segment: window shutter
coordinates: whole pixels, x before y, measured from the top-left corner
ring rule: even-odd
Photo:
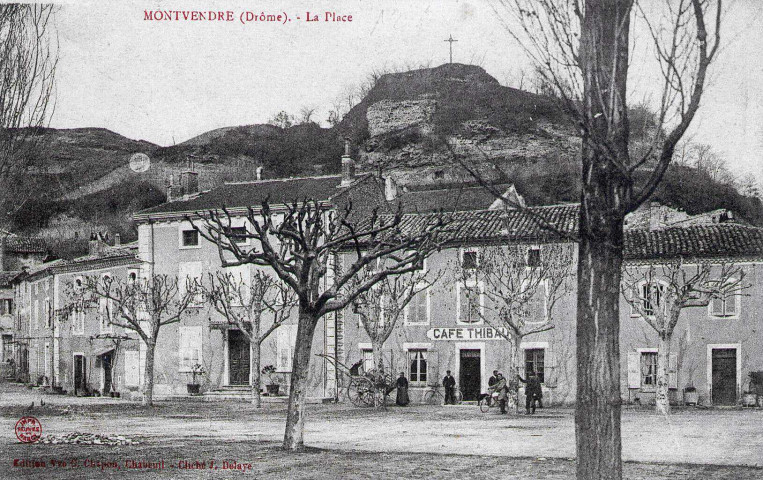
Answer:
[[[139,351],[135,350],[124,352],[125,357],[125,386],[130,386],[134,387],[139,385]]]
[[[468,323],[469,307],[468,294],[468,290],[465,284],[462,284],[459,289],[459,321],[463,323]]]
[[[724,300],[725,302],[725,314],[728,316],[736,316],[737,312],[736,310],[737,296],[733,294],[726,296]]]
[[[720,296],[714,296],[711,305],[711,314],[714,316],[723,316],[723,298]]]
[[[669,356],[668,375],[668,380],[669,388],[673,389],[677,388],[678,381],[677,368],[677,354],[672,352]]]
[[[627,356],[628,378],[628,388],[637,389],[641,387],[641,379],[640,356],[639,352],[628,352]]]

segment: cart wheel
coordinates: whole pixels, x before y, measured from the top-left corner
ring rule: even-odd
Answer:
[[[490,399],[489,397],[485,397],[481,399],[480,399],[478,403],[479,403],[479,407],[481,412],[484,413],[488,412],[491,406],[490,403]]]
[[[373,405],[373,391],[371,382],[362,377],[357,377],[355,378],[351,378],[347,390],[347,396],[353,404],[358,407],[363,407]]]

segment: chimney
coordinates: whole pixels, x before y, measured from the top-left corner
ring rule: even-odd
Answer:
[[[117,232],[114,236],[114,247],[120,247],[121,245],[121,235],[118,233]]]
[[[262,180],[263,168],[262,166],[258,166],[256,169],[256,179],[258,180]]]
[[[660,229],[662,223],[660,217],[660,206],[659,202],[655,201],[650,201],[648,209],[649,217],[649,230],[655,230]]]
[[[341,160],[342,160],[342,177],[340,186],[343,187],[350,185],[354,181],[355,177],[355,171],[356,167],[355,162],[350,155],[350,143],[349,139],[345,139],[345,150]]]
[[[394,179],[390,177],[385,177],[385,198],[387,201],[391,201],[398,197],[398,190],[397,185]]]

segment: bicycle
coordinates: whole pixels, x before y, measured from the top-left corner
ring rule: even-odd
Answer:
[[[431,405],[441,404],[445,404],[445,398],[444,393],[440,391],[441,384],[437,383],[437,384],[430,386],[428,391],[424,395],[424,403]],[[462,401],[462,394],[458,388],[455,387],[454,398],[456,404],[460,404]]]
[[[478,403],[481,412],[486,413],[493,407],[498,405],[498,403],[493,396],[493,394],[481,394]]]

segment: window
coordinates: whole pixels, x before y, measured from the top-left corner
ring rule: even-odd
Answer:
[[[46,328],[52,328],[52,313],[50,299],[46,298],[44,301],[44,309],[43,313],[44,317],[44,324]]]
[[[134,284],[137,282],[138,278],[138,271],[136,270],[130,270],[128,273],[128,284]]]
[[[361,349],[361,357],[363,362],[362,367],[364,372],[368,372],[374,368],[373,353],[372,349]]]
[[[461,250],[461,266],[463,270],[472,270],[478,268],[478,254],[477,250]]]
[[[292,368],[294,350],[296,343],[297,325],[282,325],[276,330],[277,334],[277,361],[276,370],[283,372],[290,372]]]
[[[641,384],[642,388],[655,388],[657,384],[657,352],[641,352]]]
[[[739,312],[739,307],[740,295],[736,294],[736,292],[723,292],[722,294],[713,296],[713,298],[710,304],[710,310],[711,316],[724,318],[737,317]],[[737,280],[729,278],[728,283],[735,284]]]
[[[239,226],[237,227],[230,227],[226,229],[228,234],[233,242],[237,244],[244,244],[248,243],[248,238],[245,237],[248,233],[246,226]]]
[[[415,294],[406,307],[404,314],[405,318],[405,323],[409,325],[424,324],[429,324],[429,301],[428,288]]]
[[[647,315],[655,315],[655,309],[662,307],[662,300],[664,292],[664,285],[659,283],[645,283],[640,286],[643,312]]]
[[[179,371],[186,372],[192,371],[194,365],[202,363],[202,326],[181,326],[179,329]]]
[[[191,306],[196,307],[202,306],[204,302],[203,292],[198,284],[202,279],[202,262],[181,262],[178,267],[178,289],[180,297],[184,297],[188,293],[193,294],[191,301]]]
[[[108,334],[113,333],[113,329],[112,320],[115,320],[115,304],[113,300],[107,298],[99,297],[99,330],[101,334]],[[103,285],[110,289],[112,286],[112,279],[109,273],[102,275],[101,281]]]
[[[185,229],[181,231],[181,246],[186,248],[199,246],[199,233],[194,229]]]
[[[408,350],[409,378],[410,383],[415,386],[422,386],[426,385],[427,379],[427,350],[422,349]]]
[[[540,248],[533,247],[528,250],[527,257],[527,267],[539,267],[541,264],[541,252]]]
[[[545,355],[545,349],[541,348],[534,348],[530,349],[525,349],[525,379],[531,372],[535,372],[538,376],[541,382],[545,381],[544,359]]]
[[[475,284],[466,284],[462,283],[458,284],[458,323],[465,324],[474,324],[482,322],[482,306],[484,287],[484,283],[480,282]]]
[[[84,309],[80,307],[76,307],[73,312],[72,323],[72,335],[84,335],[85,313]]]
[[[13,314],[13,300],[11,299],[3,299],[1,300],[0,301],[0,315],[8,315]]]

